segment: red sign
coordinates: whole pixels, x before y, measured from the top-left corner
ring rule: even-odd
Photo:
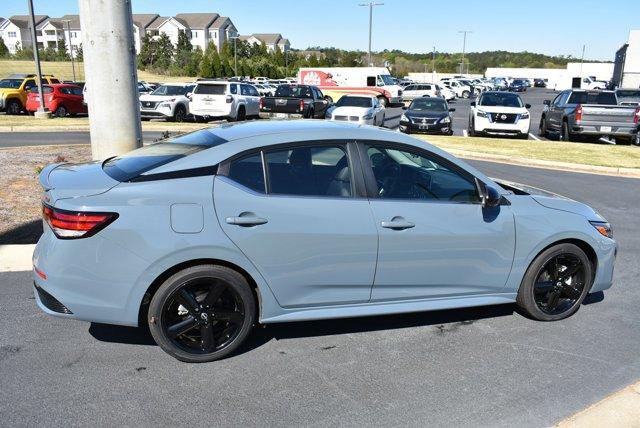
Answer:
[[[301,83],[306,85],[325,86],[338,86],[331,73],[326,73],[322,71],[318,70],[303,70],[300,75],[300,79]]]

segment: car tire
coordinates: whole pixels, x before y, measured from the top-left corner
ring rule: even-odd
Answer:
[[[21,103],[17,100],[13,99],[7,101],[6,108],[6,114],[9,115],[19,115],[22,111],[22,107]]]
[[[65,106],[63,105],[59,105],[54,112],[54,115],[57,117],[62,118],[67,116],[68,112]]]
[[[240,106],[238,109],[237,113],[235,118],[229,117],[228,120],[230,122],[234,122],[232,121],[238,122],[246,120],[246,114],[244,106]]]
[[[232,269],[222,266],[207,264],[187,268],[176,273],[163,282],[151,299],[147,318],[151,335],[159,346],[170,355],[183,362],[199,363],[214,361],[229,356],[244,342],[253,327],[256,317],[256,300],[249,284],[244,276]],[[210,301],[206,300],[213,293]]]
[[[528,316],[538,321],[554,321],[566,318],[574,314],[578,309],[591,288],[593,277],[593,267],[585,252],[577,246],[570,243],[563,243],[549,247],[537,256],[526,271],[518,291],[516,302],[518,307]],[[576,268],[579,270],[568,280],[561,275]]]
[[[545,138],[548,138],[548,133],[546,121],[545,117],[542,117],[540,121],[539,130],[538,135]]]
[[[615,145],[631,145],[632,143],[635,144],[635,140],[634,137],[630,138],[623,138],[618,137],[614,138]]]
[[[568,142],[570,142],[574,140],[573,136],[569,131],[569,127],[567,122],[566,121],[562,123],[562,126],[560,136],[561,141]]]
[[[632,141],[633,145],[638,146],[640,146],[640,131],[638,131]]]
[[[468,129],[468,135],[469,137],[473,137],[477,136],[476,132],[475,131],[474,123],[472,120],[469,122]]]
[[[174,114],[171,119],[171,121],[176,122],[182,122],[185,120],[186,116],[186,110],[184,106],[180,105],[177,105],[175,109]]]

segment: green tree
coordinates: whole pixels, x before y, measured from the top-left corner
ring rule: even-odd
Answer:
[[[155,44],[155,55],[156,59],[154,65],[156,69],[168,69],[172,62],[174,57],[174,47],[168,35],[164,33],[158,38]]]
[[[79,44],[76,50],[76,54],[75,59],[80,62],[83,62],[84,58],[83,55],[83,48],[82,44],[83,43]]]
[[[178,36],[178,38],[176,48],[176,52],[180,52],[182,51],[186,52],[190,52],[194,49],[185,31],[180,30]]]
[[[209,56],[205,54],[199,64],[199,69],[198,73],[201,77],[208,78],[215,77],[215,75],[211,60]]]
[[[8,48],[4,42],[4,41],[1,36],[0,39],[0,58],[5,58],[10,56],[10,54]]]
[[[57,46],[56,59],[60,61],[68,61],[70,58],[68,53],[66,44],[64,40],[58,40],[57,42]]]
[[[138,55],[138,59],[139,67],[143,69],[147,66],[152,65],[155,59],[155,42],[150,34],[146,33],[141,40],[141,44],[140,51]]]

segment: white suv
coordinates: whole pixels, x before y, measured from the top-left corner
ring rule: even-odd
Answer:
[[[469,98],[471,95],[471,89],[470,87],[459,82],[455,80],[442,80],[441,83],[448,88],[455,92],[458,98]]]
[[[425,96],[432,97],[440,97],[441,95],[440,91],[437,85],[429,83],[420,83],[416,84],[411,84],[405,87],[403,91],[403,101],[412,101],[413,99],[418,98]]]
[[[509,135],[524,139],[528,139],[530,124],[530,114],[528,110],[531,106],[523,103],[519,95],[510,92],[490,91],[482,93],[478,98],[477,102],[471,102],[468,131],[470,136],[489,134],[490,135]]]
[[[154,119],[159,118],[171,121],[182,122],[189,114],[189,101],[187,94],[193,92],[196,84],[190,83],[172,83],[162,85],[149,94],[144,94],[140,95],[140,113],[142,120]]]
[[[197,118],[210,119],[208,118],[219,117],[225,118],[230,121],[239,121],[244,120],[248,117],[259,117],[259,107],[260,95],[257,90],[253,85],[245,83],[231,82],[211,80],[199,80],[191,96],[191,100],[189,104],[189,111]]]

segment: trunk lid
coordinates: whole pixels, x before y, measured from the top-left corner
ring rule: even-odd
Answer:
[[[60,164],[53,164],[44,168],[40,174],[39,179],[40,183],[44,190],[47,198],[50,203],[54,203],[56,200],[69,198],[89,196],[100,194],[105,192],[116,186],[119,182],[111,178],[103,170],[101,161],[77,164],[64,163]]]

